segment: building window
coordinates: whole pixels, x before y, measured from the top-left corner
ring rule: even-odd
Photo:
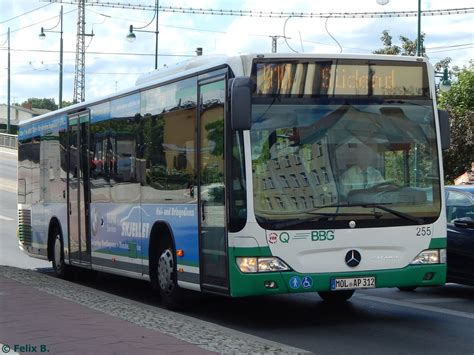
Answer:
[[[267,207],[271,210],[273,209],[272,202],[271,204],[271,199],[267,197],[266,199],[267,205]]]
[[[316,169],[313,169],[312,172],[313,177],[315,181],[316,185],[320,185],[321,183],[319,176],[319,175]]]
[[[281,198],[279,197],[275,197],[275,199],[281,209],[285,209],[285,206]]]
[[[320,142],[318,142],[317,145],[316,150],[317,148],[317,157],[322,157],[323,155],[322,143]]]
[[[296,208],[298,208],[298,203],[296,197],[291,197],[291,200],[293,204],[295,207]]]
[[[306,187],[309,186],[309,181],[307,177],[306,173],[302,172],[301,174],[300,172],[300,176],[302,183],[302,185]]]
[[[289,184],[287,179],[284,175],[280,175],[280,179],[282,187],[287,188],[289,187]]]
[[[302,164],[301,157],[297,154],[295,155],[294,156],[295,160],[295,164],[297,165],[301,165]]]
[[[307,202],[304,196],[301,196],[300,199],[302,207],[302,208],[306,209],[308,208],[307,203]]]
[[[325,183],[329,183],[329,177],[327,173],[327,171],[325,167],[321,167],[321,170],[323,174],[324,180]]]
[[[290,175],[293,186],[297,188],[300,187],[299,181],[298,180],[295,174],[292,174]]]
[[[270,176],[267,180],[267,187],[270,189],[274,189],[274,186],[273,181],[271,177]]]

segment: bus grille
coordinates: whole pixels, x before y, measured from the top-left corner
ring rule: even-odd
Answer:
[[[23,210],[19,210],[18,219],[18,232],[19,240],[25,245],[31,246],[32,242],[32,238],[31,215],[31,210],[27,210],[21,209]]]

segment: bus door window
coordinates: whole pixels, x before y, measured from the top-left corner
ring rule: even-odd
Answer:
[[[225,126],[224,122],[225,112],[224,108],[225,94],[225,80],[220,80],[200,85],[200,107],[199,140],[198,144],[199,150],[199,174],[200,194],[199,198],[200,208],[200,229],[201,265],[202,269],[201,280],[204,287],[218,287],[221,292],[225,292],[228,286],[227,273],[227,245],[226,234],[225,163],[224,157],[225,149],[224,141],[225,135]]]

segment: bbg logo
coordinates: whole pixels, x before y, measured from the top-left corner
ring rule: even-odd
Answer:
[[[314,241],[330,241],[334,239],[334,230],[320,230],[316,231],[312,231],[311,234],[311,240]]]

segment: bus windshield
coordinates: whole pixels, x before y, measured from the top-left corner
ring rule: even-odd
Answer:
[[[250,132],[252,155],[254,205],[257,220],[265,229],[302,229],[364,227],[377,227],[433,223],[438,217],[441,209],[440,194],[440,180],[433,107],[433,102],[420,91],[420,96],[402,98],[392,95],[360,98],[355,95],[348,97],[310,97],[294,95],[254,95],[252,110],[252,127]]]

